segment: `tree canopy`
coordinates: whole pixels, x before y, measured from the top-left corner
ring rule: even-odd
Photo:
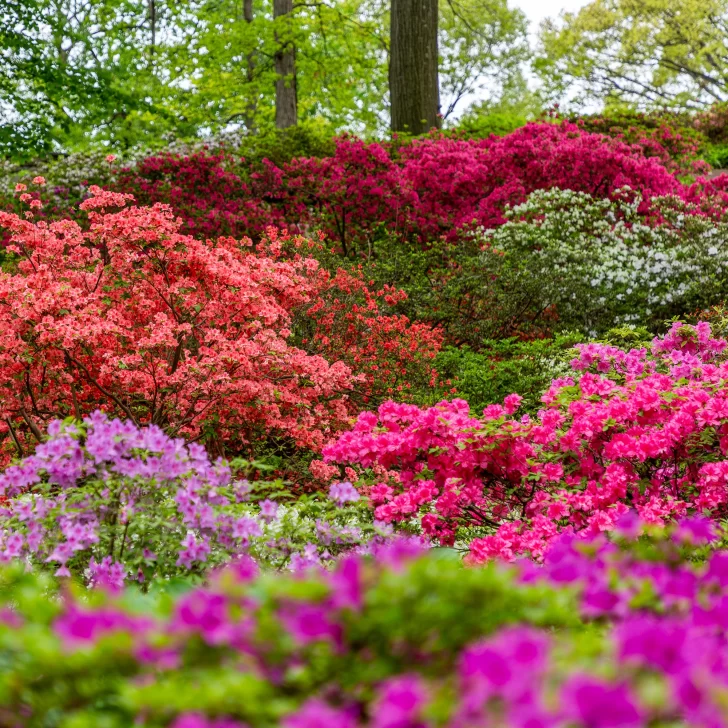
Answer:
[[[276,58],[282,47],[294,48],[298,120],[320,119],[337,129],[368,135],[381,133],[389,127],[389,0],[322,0],[294,3],[289,17],[274,17],[274,0],[192,0],[183,4],[165,0],[22,0],[0,0],[0,114],[0,154],[18,158],[97,147],[125,148],[139,144],[149,147],[163,144],[168,135],[185,138],[205,136],[226,130],[253,132],[275,124]],[[523,64],[529,55],[525,15],[509,7],[506,0],[440,0],[439,60],[443,116],[453,118],[484,97],[494,103],[508,90],[522,84]]]
[[[535,64],[546,86],[554,98],[570,94],[582,102],[602,101],[607,105],[629,104],[645,107],[657,106],[695,109],[728,99],[728,2],[724,0],[594,0],[576,13],[563,13],[556,21],[547,21],[541,26],[539,55]]]

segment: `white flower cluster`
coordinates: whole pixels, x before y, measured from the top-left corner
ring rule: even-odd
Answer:
[[[585,193],[556,189],[535,191],[524,203],[509,210],[507,223],[499,228],[482,232],[486,243],[484,255],[504,254],[512,269],[518,270],[524,280],[537,280],[544,305],[553,305],[560,315],[591,334],[621,323],[663,318],[721,302],[728,294],[728,224],[711,220],[676,198],[658,198],[653,201],[649,220],[639,210],[642,200],[638,193],[625,188],[618,192],[617,200],[595,199]]]

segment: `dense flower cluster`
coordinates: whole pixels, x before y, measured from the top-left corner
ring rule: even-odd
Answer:
[[[131,421],[110,420],[98,411],[80,423],[51,422],[48,439],[38,446],[34,454],[0,474],[0,562],[22,559],[41,568],[50,568],[58,576],[78,576],[93,585],[121,586],[127,578],[144,584],[178,575],[200,575],[213,566],[246,552],[273,566],[298,568],[329,559],[346,548],[360,547],[378,534],[357,512],[341,510],[341,506],[358,501],[359,495],[350,483],[332,484],[329,504],[312,498],[290,505],[263,496],[266,487],[234,476],[230,466],[220,460],[211,463],[203,447],[166,436],[159,427],[136,428]]]
[[[366,255],[376,239],[391,236],[428,243],[442,235],[454,238],[475,224],[488,227],[503,223],[503,210],[509,205],[522,203],[532,190],[553,188],[574,189],[602,199],[626,184],[641,193],[646,210],[651,196],[687,193],[687,188],[661,164],[668,156],[656,139],[647,147],[587,131],[569,121],[557,123],[531,123],[503,137],[468,139],[439,136],[417,140],[402,146],[366,142],[352,137],[339,138],[332,156],[294,158],[290,162],[253,164],[225,149],[161,153],[120,168],[110,176],[107,162],[99,171],[98,180],[118,191],[130,192],[143,204],[168,203],[184,221],[184,231],[201,238],[223,235],[262,237],[270,224],[285,224],[295,231],[306,232],[313,226],[324,229],[344,255]],[[67,187],[58,188],[52,207],[68,208]],[[86,185],[76,190],[86,195]]]
[[[509,559],[524,553],[540,558],[551,541],[563,532],[593,533],[609,529],[631,507],[647,522],[663,522],[690,512],[708,512],[721,517],[728,502],[728,396],[724,386],[728,365],[721,356],[728,342],[711,338],[709,324],[692,327],[676,323],[664,338],[655,340],[650,351],[643,349],[626,352],[613,346],[592,343],[579,346],[572,376],[555,380],[542,398],[544,405],[536,418],[513,416],[522,400],[516,393],[505,398],[504,404],[487,406],[481,417],[472,416],[465,401],[443,402],[429,409],[391,402],[383,404],[377,413],[363,412],[352,430],[324,449],[325,461],[359,466],[376,517],[388,522],[407,522],[418,515],[423,532],[449,545],[465,539],[471,562],[498,557]]]
[[[567,121],[561,124],[530,124],[504,137],[481,140],[440,137],[417,140],[396,150],[383,145],[346,137],[339,139],[332,157],[297,158],[279,167],[269,162],[261,172],[252,172],[248,182],[240,181],[235,201],[230,198],[234,182],[220,157],[155,158],[149,162],[154,171],[140,168],[136,179],[126,175],[120,189],[150,195],[143,200],[168,202],[191,223],[191,232],[206,235],[233,230],[254,236],[262,231],[253,225],[262,204],[275,215],[267,220],[285,220],[290,226],[315,225],[323,228],[345,256],[369,251],[373,240],[387,234],[426,242],[442,235],[453,237],[476,224],[488,227],[502,223],[505,205],[522,202],[531,190],[555,187],[579,190],[601,198],[628,184],[649,200],[653,196],[680,192],[683,186],[655,158],[647,158],[639,148],[602,135],[586,133]],[[198,201],[202,189],[207,190],[210,178],[215,191],[222,185],[221,198],[224,202],[219,212],[214,203],[216,193]],[[230,212],[237,204],[239,212]]]
[[[355,728],[467,728],[495,724],[522,727],[540,725],[597,728],[675,724],[726,726],[725,689],[726,556],[708,546],[718,535],[705,520],[684,521],[672,533],[646,526],[632,516],[622,520],[614,543],[598,535],[587,541],[564,538],[553,545],[542,568],[525,564],[515,572],[496,565],[471,571],[453,562],[424,555],[411,543],[397,541],[378,547],[373,557],[349,556],[329,572],[311,570],[294,578],[259,576],[253,562],[243,560],[214,576],[209,584],[160,603],[111,594],[48,600],[47,585],[17,569],[4,571],[3,611],[0,616],[0,641],[5,657],[0,668],[4,717],[42,722],[52,712],[73,721],[143,720],[148,726],[203,727],[260,726]],[[88,682],[89,670],[97,670],[104,678]]]
[[[385,314],[386,300],[401,295],[398,291],[371,291],[358,276],[341,272],[334,277],[309,256],[313,242],[279,235],[274,230],[252,250],[250,241],[227,238],[204,242],[178,232],[181,224],[163,204],[150,208],[128,207],[128,196],[97,190],[81,207],[89,214],[90,228],[84,231],[71,220],[34,223],[9,213],[0,213],[0,225],[13,232],[9,250],[17,256],[15,264],[0,275],[0,295],[5,305],[0,313],[0,371],[5,382],[0,405],[5,452],[14,447],[22,453],[52,418],[73,415],[79,418],[97,408],[123,415],[133,422],[158,424],[173,433],[206,440],[216,452],[237,454],[248,448],[254,434],[261,439],[277,434],[314,449],[347,420],[353,407],[352,392],[365,397],[406,392],[413,376],[427,381],[440,339],[427,326]],[[305,325],[305,342],[295,335]]]
[[[642,204],[642,197],[625,188],[621,200],[595,199],[584,193],[555,189],[534,191],[525,202],[506,211],[507,223],[498,228],[484,231],[486,246],[483,257],[505,257],[504,265],[518,272],[518,287],[532,291],[535,309],[554,308],[561,324],[594,336],[618,324],[661,322],[684,312],[705,308],[724,299],[728,291],[722,284],[728,262],[728,226],[697,213],[698,209],[675,198],[653,198],[651,203],[660,218],[648,224],[638,212]],[[538,281],[529,287],[528,281]]]
[[[615,137],[631,145],[639,145],[647,156],[654,156],[669,170],[675,173],[684,175],[695,174],[704,174],[710,170],[710,165],[701,159],[707,128],[703,121],[706,115],[698,113],[694,116],[677,113],[666,113],[619,112],[576,117],[571,120],[580,128],[590,132],[604,134]]]

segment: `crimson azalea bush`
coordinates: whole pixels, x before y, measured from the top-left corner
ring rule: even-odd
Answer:
[[[705,145],[707,141],[701,121],[702,114],[695,115],[675,113],[616,112],[618,113],[605,113],[571,118],[570,121],[586,131],[612,136],[631,145],[638,145],[644,152],[646,156],[654,156],[670,171],[679,175],[704,174],[710,170],[710,166],[704,159]]]
[[[93,196],[82,204],[90,219],[87,231],[71,220],[34,222],[9,213],[0,213],[0,224],[13,234],[8,250],[16,256],[0,275],[0,292],[4,305],[0,313],[0,370],[5,385],[0,395],[3,447],[24,453],[52,418],[81,417],[99,407],[135,422],[159,425],[170,433],[205,442],[218,454],[240,454],[254,442],[283,436],[298,446],[315,449],[346,423],[356,405],[350,395],[406,394],[415,376],[428,382],[440,338],[427,327],[381,311],[395,291],[370,291],[359,276],[342,272],[332,277],[309,254],[314,242],[278,235],[273,228],[254,250],[249,242],[224,237],[203,242],[179,232],[181,223],[164,204],[148,208],[128,206],[130,196],[93,189]],[[311,319],[303,336],[296,334],[307,317]],[[361,308],[353,306],[359,296]]]
[[[35,453],[0,474],[0,562],[20,559],[38,569],[50,569],[58,576],[72,576],[87,583],[120,588],[127,579],[144,585],[175,577],[202,578],[210,568],[247,552],[260,562],[278,568],[297,568],[331,558],[347,548],[358,547],[387,533],[375,532],[356,491],[348,482],[331,485],[330,499],[302,496],[294,502],[281,483],[252,483],[243,477],[252,467],[250,463],[211,461],[201,445],[167,437],[157,425],[139,429],[130,421],[111,420],[99,411],[80,422],[51,422],[50,437],[38,446]]]
[[[312,227],[322,228],[345,256],[372,255],[374,242],[387,236],[427,243],[443,235],[454,238],[474,224],[487,227],[503,223],[502,212],[506,206],[521,203],[532,190],[556,187],[583,192],[601,198],[626,185],[640,192],[647,208],[651,196],[681,193],[685,186],[662,164],[656,140],[650,157],[642,146],[585,130],[567,120],[557,124],[534,121],[502,137],[464,139],[441,134],[403,144],[369,143],[348,135],[338,139],[330,156],[299,156],[287,162],[250,162],[226,148],[155,154],[132,165],[118,167],[110,181],[106,163],[98,177],[118,191],[132,193],[141,204],[168,203],[184,221],[183,231],[198,237],[249,236],[257,240],[270,224],[284,224],[304,233]]]
[[[469,562],[481,562],[495,557],[511,559],[523,553],[540,559],[551,541],[563,532],[587,534],[611,529],[622,514],[634,507],[645,521],[657,523],[695,512],[725,517],[728,498],[728,394],[724,386],[728,365],[723,354],[728,342],[712,338],[709,324],[702,322],[694,327],[676,323],[664,338],[655,340],[651,348],[626,351],[607,344],[581,344],[572,365],[573,375],[555,379],[542,398],[543,406],[536,417],[514,417],[522,398],[515,393],[506,397],[503,405],[488,405],[481,416],[472,415],[465,400],[446,401],[428,409],[388,401],[375,412],[362,412],[353,428],[323,450],[325,462],[343,464],[360,469],[360,488],[368,494],[378,520],[407,524],[417,517],[424,532],[444,545],[458,544],[468,551]]]
[[[531,190],[556,187],[586,192],[597,197],[606,197],[626,184],[641,193],[645,199],[682,191],[682,184],[655,159],[646,157],[641,149],[603,135],[587,133],[567,121],[561,124],[531,123],[503,137],[484,139],[459,139],[443,136],[417,139],[398,148],[348,137],[339,138],[333,156],[321,158],[297,158],[279,167],[269,163],[263,173],[253,173],[259,196],[277,208],[290,225],[308,224],[322,227],[344,256],[372,255],[376,241],[388,236],[425,243],[443,236],[454,238],[474,225],[489,227],[503,223],[502,212],[507,205],[522,202]],[[178,159],[175,166],[189,165],[190,160]],[[168,174],[179,185],[177,174]]]
[[[267,227],[281,221],[277,209],[260,198],[245,167],[246,160],[219,150],[198,150],[188,155],[158,154],[144,158],[132,167],[124,166],[117,171],[114,188],[132,194],[140,204],[149,205],[159,202],[170,204],[176,213],[184,218],[183,231],[199,237],[217,237],[224,235],[239,237],[264,234]]]
[[[552,547],[542,568],[526,563],[515,569],[495,564],[473,570],[399,540],[377,547],[371,556],[348,556],[330,571],[312,569],[294,576],[259,574],[252,561],[242,560],[212,576],[208,585],[161,598],[136,591],[84,593],[66,588],[60,600],[53,584],[15,565],[0,570],[0,688],[2,720],[5,725],[146,726],[153,728],[319,728],[470,728],[489,725],[600,728],[682,725],[717,727],[728,725],[724,589],[728,583],[725,552],[712,549],[718,534],[706,520],[685,521],[669,530],[646,526],[633,516],[622,520],[611,541],[596,533],[588,541],[564,537]]]

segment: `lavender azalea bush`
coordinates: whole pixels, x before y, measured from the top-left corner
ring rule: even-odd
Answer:
[[[22,559],[34,567],[49,568],[58,576],[77,576],[92,584],[120,586],[129,579],[144,583],[179,576],[202,576],[206,570],[245,552],[277,567],[298,567],[330,558],[344,549],[362,544],[379,533],[366,518],[366,509],[357,503],[358,495],[349,483],[334,486],[335,499],[309,498],[286,504],[282,483],[252,483],[238,475],[249,463],[211,461],[203,447],[166,436],[157,426],[137,428],[133,423],[110,419],[98,411],[80,423],[54,421],[49,430],[49,437],[33,454],[0,475],[0,492],[6,499],[0,511],[0,559]]]

